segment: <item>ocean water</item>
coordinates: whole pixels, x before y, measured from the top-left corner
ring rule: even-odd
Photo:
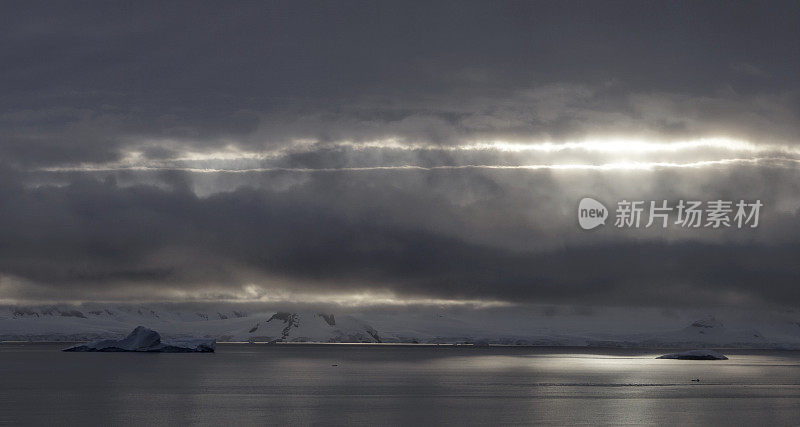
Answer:
[[[648,350],[558,348],[343,345],[272,345],[220,344],[215,354],[60,353],[63,344],[24,344],[0,343],[0,425],[104,424],[301,425],[410,425],[593,424],[800,425],[800,352],[783,351],[726,351],[729,361],[686,361],[653,359],[663,352]]]

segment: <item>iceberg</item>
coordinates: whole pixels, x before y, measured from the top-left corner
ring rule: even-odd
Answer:
[[[188,339],[163,342],[159,333],[143,326],[137,326],[126,338],[119,340],[108,339],[96,341],[78,345],[64,349],[62,351],[75,352],[166,352],[171,353],[194,352],[214,352],[216,341],[213,339]]]
[[[728,358],[722,354],[712,350],[691,350],[683,352],[668,354],[657,357],[659,359],[668,359],[691,360],[728,360]]]

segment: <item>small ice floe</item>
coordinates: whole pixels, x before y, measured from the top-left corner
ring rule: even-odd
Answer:
[[[683,352],[668,354],[657,357],[659,359],[668,359],[691,360],[728,360],[728,358],[722,354],[712,350],[691,350]]]
[[[162,342],[159,333],[143,326],[137,326],[126,338],[119,340],[100,340],[63,349],[63,351],[74,352],[165,352],[172,353],[195,352],[214,352],[216,341],[213,339],[190,339]]]

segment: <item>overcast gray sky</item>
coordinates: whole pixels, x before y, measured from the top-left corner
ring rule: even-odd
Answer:
[[[65,301],[100,300],[221,300],[374,303],[534,302],[609,305],[658,305],[797,306],[800,301],[800,42],[800,3],[796,2],[388,2],[86,2],[76,3],[12,1],[0,6],[0,300]],[[577,227],[577,203],[588,195],[615,209],[617,201],[762,200],[758,228],[618,229],[612,223],[588,232]]]

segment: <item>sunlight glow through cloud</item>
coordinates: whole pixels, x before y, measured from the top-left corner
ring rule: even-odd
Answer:
[[[459,145],[438,145],[406,143],[390,138],[371,142],[340,142],[329,144],[305,140],[289,149],[282,148],[270,151],[247,151],[229,143],[224,151],[203,152],[191,151],[178,151],[178,156],[167,158],[147,158],[138,150],[127,151],[120,161],[105,163],[86,163],[48,167],[39,170],[49,172],[72,172],[151,171],[171,170],[194,173],[335,172],[471,169],[526,170],[594,170],[603,171],[626,170],[651,170],[667,168],[697,168],[738,164],[758,164],[772,167],[793,168],[800,164],[800,150],[791,146],[768,144],[759,144],[727,138],[703,138],[695,140],[666,142],[631,139],[603,139],[557,143],[527,143],[496,141],[476,142]],[[503,164],[479,162],[464,162],[452,164],[430,165],[409,162],[405,164],[380,164],[328,167],[287,166],[280,161],[294,154],[321,154],[342,149],[363,150],[396,150],[407,151],[505,153],[535,153],[550,154],[573,153],[568,159],[549,158],[539,163],[525,163],[529,158],[521,159],[519,164]],[[584,160],[574,157],[581,153],[602,153],[607,158]],[[664,156],[687,152],[698,160],[678,160]],[[725,151],[737,155],[732,157],[724,156]],[[627,158],[635,154],[636,159]]]
[[[700,168],[710,166],[721,166],[735,164],[756,164],[787,168],[800,165],[800,159],[766,158],[733,158],[727,159],[683,163],[663,162],[632,162],[628,161],[598,164],[544,164],[522,165],[469,165],[435,166],[428,167],[413,165],[327,168],[292,168],[286,167],[237,169],[143,166],[122,166],[118,167],[108,166],[92,166],[44,168],[43,171],[52,172],[72,172],[76,171],[87,172],[136,171],[178,171],[194,173],[239,173],[288,172],[306,173],[323,172],[393,171],[414,170],[424,171],[445,170],[476,169],[513,170],[594,170],[598,171],[633,170],[647,171],[668,168]]]
[[[611,153],[644,153],[673,152],[693,150],[708,148],[730,151],[761,153],[766,152],[778,152],[800,154],[800,150],[792,146],[773,144],[755,144],[746,141],[728,138],[716,137],[669,142],[657,141],[647,141],[639,139],[609,138],[579,141],[528,143],[497,140],[489,141],[480,141],[457,145],[439,145],[408,143],[403,143],[395,139],[366,142],[340,142],[325,147],[349,147],[355,149],[379,148],[401,150],[477,151],[486,150],[492,150],[504,152],[524,152],[528,151],[543,152],[581,151]]]
[[[405,306],[409,305],[424,306],[470,306],[478,308],[503,307],[513,306],[513,304],[505,301],[458,299],[430,298],[407,296],[399,296],[392,292],[370,291],[334,293],[304,292],[297,292],[284,289],[266,289],[254,284],[248,284],[243,287],[241,292],[228,294],[224,297],[218,292],[212,293],[208,300],[241,303],[263,302],[268,303],[291,303],[332,304],[347,307],[382,306]],[[183,300],[204,301],[202,295],[198,298],[198,292],[189,293],[179,291],[171,297],[177,297]]]

